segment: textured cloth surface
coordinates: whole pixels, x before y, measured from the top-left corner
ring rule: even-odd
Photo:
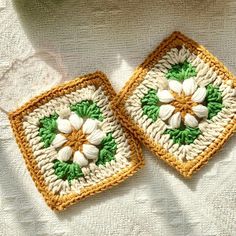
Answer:
[[[106,73],[117,92],[122,88],[136,66],[167,36],[174,30],[179,30],[196,41],[201,43],[224,63],[236,75],[236,2],[232,0],[186,1],[182,0],[136,1],[100,0],[83,1],[69,0],[65,1],[29,0],[8,1],[0,0],[0,77],[0,105],[8,110],[12,109],[33,96],[59,82],[62,76],[52,56],[36,56],[35,51],[49,51],[57,54],[57,58],[61,58],[62,69],[68,73],[67,78],[97,70],[101,70]],[[48,207],[34,185],[15,142],[6,115],[0,112],[0,235],[131,235],[157,235],[170,236],[189,235],[193,236],[236,235],[236,150],[235,145],[236,137],[231,138],[222,151],[215,156],[213,160],[190,180],[184,180],[144,148],[146,167],[117,187],[85,200],[61,213],[54,213]]]

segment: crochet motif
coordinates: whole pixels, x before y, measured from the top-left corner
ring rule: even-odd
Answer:
[[[35,98],[14,112],[9,114],[9,118],[17,141],[25,159],[27,166],[38,189],[43,195],[47,203],[52,209],[61,210],[81,199],[102,191],[120,182],[137,171],[143,165],[143,161],[140,148],[132,136],[120,125],[120,117],[116,114],[110,100],[115,96],[114,91],[106,78],[101,72],[95,73],[79,78],[61,85]]]
[[[126,114],[130,130],[159,157],[175,168],[185,177],[189,177],[208,161],[216,151],[220,149],[222,146],[233,133],[236,128],[236,80],[224,66],[203,47],[178,32],[174,32],[170,37],[163,41],[159,47],[138,67],[129,81],[119,95],[116,105],[119,106],[119,111]]]

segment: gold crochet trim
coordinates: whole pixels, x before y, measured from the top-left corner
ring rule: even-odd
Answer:
[[[233,88],[236,88],[236,79],[220,61],[210,53],[202,46],[185,36],[179,32],[173,32],[170,36],[163,41],[146,59],[135,71],[124,87],[117,96],[117,100],[114,100],[114,105],[118,107],[118,111],[125,116],[125,122],[129,130],[157,156],[169,165],[173,167],[182,175],[188,178],[208,162],[217,151],[221,149],[224,144],[236,130],[236,118],[232,119],[225,127],[223,132],[201,153],[194,159],[184,162],[178,160],[169,152],[147,135],[144,131],[131,117],[125,108],[125,104],[127,100],[133,92],[141,83],[151,68],[172,48],[179,48],[185,45],[188,50],[202,59],[206,63],[224,80],[230,80]]]
[[[55,194],[51,191],[50,191],[40,170],[34,157],[33,152],[25,136],[23,128],[23,117],[42,105],[54,98],[59,97],[90,85],[98,87],[102,86],[105,93],[109,98],[110,102],[114,98],[116,94],[106,76],[101,72],[95,72],[95,73],[86,75],[60,85],[41,95],[34,98],[15,111],[9,113],[9,119],[17,142],[22,153],[28,169],[36,186],[45,199],[45,200],[51,209],[60,211],[82,199],[100,192],[118,184],[136,172],[144,165],[141,149],[138,143],[130,133],[126,132],[125,133],[128,138],[128,142],[131,148],[130,165],[122,169],[115,174],[105,179],[93,186],[84,187],[80,193],[73,193],[60,196]],[[117,119],[126,121],[122,114],[116,114],[116,107],[111,107]]]

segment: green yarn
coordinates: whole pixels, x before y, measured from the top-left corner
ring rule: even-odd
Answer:
[[[100,145],[99,152],[98,161],[97,159],[96,165],[104,165],[107,163],[105,162],[110,162],[110,161],[115,159],[115,155],[117,150],[117,145],[114,138],[112,137],[112,133],[108,133],[107,135],[102,141]]]
[[[99,107],[98,107],[96,103],[90,100],[84,100],[84,101],[74,104],[70,106],[70,109],[75,112],[78,116],[83,117],[88,117],[92,119],[96,119],[100,121],[104,120],[103,119],[103,116],[101,111]]]
[[[41,141],[43,141],[44,145],[45,148],[49,147],[52,142],[54,139],[56,135],[56,131],[57,127],[56,120],[58,117],[58,115],[56,114],[52,115],[48,116],[50,117],[45,117],[41,119],[40,118],[39,124],[40,122],[39,129],[39,134],[41,138]]]
[[[70,184],[73,179],[77,179],[84,176],[84,175],[79,165],[70,161],[65,162],[57,160],[56,161],[55,159],[53,169],[54,167],[54,172],[58,177],[59,179],[68,180],[68,181]]]
[[[146,115],[154,121],[156,121],[158,117],[159,113],[160,106],[159,108],[158,104],[159,100],[157,96],[157,92],[153,89],[150,89],[148,92],[141,100],[142,107],[143,113],[144,114]]]
[[[182,81],[189,78],[197,75],[197,73],[195,67],[190,64],[189,62],[185,61],[182,63],[180,63],[173,65],[171,69],[170,68],[166,75],[167,79],[177,80],[178,81]]]
[[[215,116],[221,111],[223,107],[222,100],[222,96],[221,92],[220,92],[218,87],[216,87],[211,84],[210,83],[207,87],[207,93],[205,101],[206,101],[206,105],[208,109],[208,119],[212,119]]]
[[[201,133],[200,129],[198,128],[184,127],[186,128],[168,129],[165,132],[165,134],[169,134],[171,139],[175,142],[173,143],[184,144],[190,144],[194,142],[194,141]]]

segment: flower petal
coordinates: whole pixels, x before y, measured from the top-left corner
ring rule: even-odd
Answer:
[[[88,137],[87,135],[87,139],[91,144],[95,145],[99,145],[106,136],[106,133],[99,129],[96,129],[98,130],[94,130]]]
[[[77,164],[81,167],[87,166],[88,165],[88,161],[83,154],[84,153],[79,152],[81,151],[77,151],[74,153],[73,162]]]
[[[62,148],[58,151],[58,154],[57,159],[61,161],[68,161],[70,158],[72,154],[72,148],[70,146],[66,146]]]
[[[69,120],[71,124],[76,130],[80,129],[83,123],[83,118],[79,117],[77,114],[73,113],[72,113],[69,118]]]
[[[57,148],[63,145],[67,140],[62,134],[57,134],[52,142],[52,145],[56,148]]]
[[[207,91],[205,87],[202,87],[198,88],[192,96],[192,101],[200,103],[204,101],[205,97],[206,97]]]
[[[65,133],[71,133],[72,131],[72,127],[69,120],[58,117],[57,122],[57,127],[60,132]]]
[[[99,153],[99,149],[93,145],[89,144],[83,144],[83,152],[85,156],[89,159],[96,160],[97,158]]]
[[[160,74],[153,73],[154,78],[155,77],[159,77],[158,78],[156,81],[158,88],[162,89],[166,89],[168,86],[168,81],[165,76],[164,74],[163,76],[162,72],[160,76]]]
[[[168,103],[174,100],[174,98],[172,94],[171,95],[170,91],[166,90],[158,90],[157,95],[160,101],[164,103]]]
[[[61,107],[63,108],[59,108],[61,109],[57,111],[57,112],[61,118],[68,118],[71,113],[70,109],[67,107]]]
[[[180,112],[178,112],[176,113],[170,117],[169,122],[170,125],[172,129],[179,128],[181,123],[181,116]]]
[[[192,78],[190,78],[183,81],[183,90],[186,96],[188,96],[192,95],[195,91],[197,87],[197,85],[194,79]]]
[[[90,134],[97,128],[98,122],[99,121],[95,120],[88,118],[83,125],[82,129],[85,134]]]
[[[185,125],[190,127],[194,127],[193,128],[198,126],[198,122],[196,118],[192,115],[187,113],[185,116]]]
[[[194,106],[192,107],[192,111],[200,118],[207,117],[208,115],[208,109],[207,107],[200,104],[196,106]]]
[[[166,120],[167,119],[171,116],[175,109],[175,107],[171,105],[161,105],[160,108],[159,112],[159,116],[162,120]]]
[[[182,89],[182,83],[178,82],[180,81],[173,80],[169,80],[169,88],[173,91],[179,94],[181,93]]]

